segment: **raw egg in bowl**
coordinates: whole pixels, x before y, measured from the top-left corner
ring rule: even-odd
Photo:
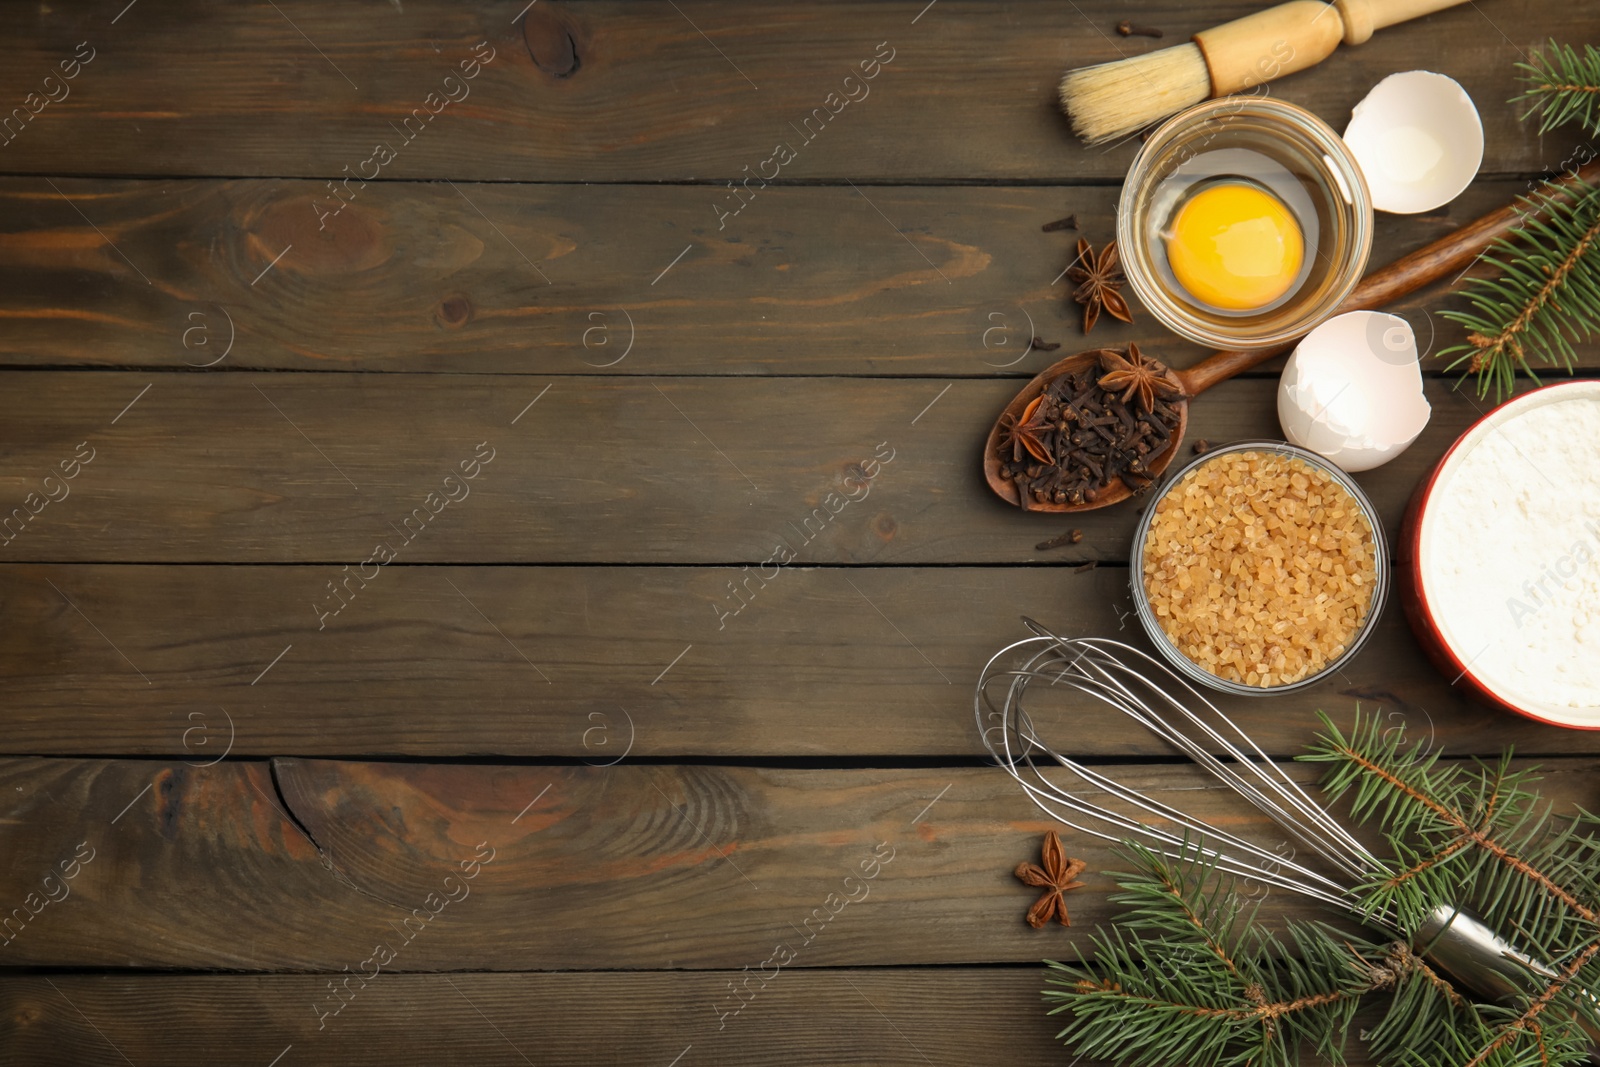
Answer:
[[[1123,188],[1118,210],[1118,247],[1129,282],[1146,308],[1171,330],[1199,344],[1225,349],[1273,347],[1295,340],[1330,315],[1354,288],[1365,269],[1373,238],[1373,212],[1362,169],[1338,135],[1318,118],[1296,106],[1265,97],[1232,97],[1208,101],[1178,114],[1157,129],[1137,154]]]
[[[1168,263],[1178,283],[1193,297],[1220,310],[1244,312],[1272,306],[1292,289],[1301,278],[1304,266],[1305,238],[1294,212],[1269,189],[1245,179],[1224,178],[1199,185],[1173,213],[1164,234]]]

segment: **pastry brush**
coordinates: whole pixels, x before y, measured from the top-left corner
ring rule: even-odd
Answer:
[[[1278,77],[1314,66],[1333,53],[1340,43],[1355,45],[1367,41],[1374,31],[1460,4],[1463,0],[1292,0],[1195,35],[1191,42],[1137,57],[1069,71],[1060,84],[1061,102],[1077,134],[1091,145],[1113,140],[1208,98],[1248,90]]]

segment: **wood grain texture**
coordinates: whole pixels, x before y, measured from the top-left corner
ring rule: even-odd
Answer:
[[[0,603],[12,637],[0,651],[0,680],[9,700],[0,751],[13,754],[147,754],[204,762],[230,754],[572,757],[599,765],[630,757],[983,757],[972,709],[973,687],[987,658],[1026,634],[1017,618],[1025,613],[1070,634],[1109,635],[1148,647],[1131,613],[1126,568],[788,568],[768,583],[732,568],[392,567],[320,631],[312,605],[334,568],[296,567],[29,565],[0,567]],[[1563,730],[1466,702],[1423,657],[1393,604],[1357,660],[1326,683],[1272,699],[1218,696],[1218,703],[1269,752],[1291,756],[1311,736],[1318,708],[1344,717],[1360,702],[1435,735],[1448,752],[1490,753],[1509,743],[1527,754],[1600,752],[1600,733]],[[1058,699],[1037,693],[1030,707],[1039,727],[1068,735],[1081,756],[1166,757],[1171,750],[1106,706],[1062,692]]]
[[[589,1066],[597,1064],[710,1065],[880,1065],[906,1067],[984,1063],[1003,1045],[1006,1065],[1061,1067],[1063,1053],[1039,997],[1042,967],[923,970],[821,969],[786,971],[770,981],[741,1014],[720,1027],[716,1011],[729,997],[728,985],[745,979],[743,971],[670,973],[393,975],[380,978],[321,1030],[312,1005],[329,996],[324,976],[0,976],[0,1038],[20,1062],[43,1067],[126,1067],[122,1054],[136,1064],[183,1062],[191,1067],[265,1065],[289,1048],[277,1067],[322,1063],[367,1067],[460,1065],[464,1067]]]
[[[544,375],[901,375],[1027,378],[1066,352],[1094,345],[1136,343],[1179,368],[1203,355],[1140,312],[1133,327],[1105,317],[1087,338],[1063,273],[1082,234],[1101,246],[1113,236],[1117,188],[774,188],[723,231],[716,228],[704,187],[374,183],[322,229],[314,209],[322,184],[294,181],[120,181],[0,179],[0,363],[13,366],[113,366],[505,372]],[[1375,269],[1514,199],[1526,182],[1484,180],[1439,213],[1384,218],[1371,260]],[[1431,352],[1459,342],[1462,332],[1436,314],[1463,304],[1440,284],[1395,304]],[[1041,234],[1042,224],[1075,214],[1080,230]],[[1600,367],[1600,346],[1582,345],[1580,366]],[[1055,354],[1029,346],[1034,336],[1065,346]]]
[[[313,1005],[328,997],[325,975],[73,975],[0,977],[0,1039],[22,1062],[39,1067],[126,1067],[126,1063],[181,1062],[192,1067],[263,1065],[282,1054],[278,1067],[315,1063],[368,1067],[460,1065],[467,1067],[618,1064],[695,1065],[874,1065],[921,1067],[993,1062],[999,1048],[1008,1067],[1060,1067],[1066,1054],[1053,1038],[1061,1022],[1046,1015],[1040,996],[1042,966],[926,969],[806,969],[778,972],[742,1012],[719,1026],[730,984],[748,980],[747,972],[385,975],[321,1029]],[[1348,1052],[1351,1067],[1368,1067],[1354,1032]]]
[[[1064,70],[1152,50],[1263,6],[1252,0],[1195,5],[1169,0],[1140,4],[1137,17],[1166,31],[1164,41],[1118,37],[1112,29],[1129,8],[1109,0],[1072,4],[946,0],[922,14],[922,3],[739,4],[543,3],[520,25],[521,0],[462,7],[435,0],[379,11],[333,9],[306,1],[222,9],[189,1],[134,9],[112,23],[122,4],[4,11],[0,32],[15,42],[0,93],[17,105],[84,40],[97,52],[61,103],[46,106],[4,149],[10,173],[294,176],[332,178],[361,173],[376,143],[388,142],[396,157],[381,169],[383,177],[561,181],[728,180],[755,173],[783,142],[795,152],[782,178],[839,180],[1104,179],[1121,177],[1137,145],[1088,151],[1072,139],[1054,101]],[[1557,164],[1577,136],[1538,140],[1503,101],[1516,94],[1514,65],[1535,42],[1600,37],[1600,13],[1588,6],[1497,0],[1462,7],[1393,29],[1271,87],[1275,96],[1309,106],[1341,129],[1351,108],[1383,76],[1424,63],[1460,80],[1484,112],[1487,173],[1519,173]],[[495,51],[459,103],[446,105],[408,141],[397,129],[433,93],[462,92],[443,83],[483,40]],[[862,87],[843,82],[881,50],[891,61]]]
[[[356,972],[380,942],[393,952],[390,971],[711,968],[756,968],[780,943],[791,946],[801,967],[1024,962],[1066,953],[1110,914],[1108,877],[1097,874],[1070,900],[1075,926],[1035,932],[1021,918],[1034,895],[1010,873],[1050,826],[1008,778],[995,768],[808,770],[710,766],[529,767],[276,760],[277,794],[265,763],[228,761],[206,768],[147,761],[17,759],[0,762],[6,856],[0,899],[14,910],[84,841],[93,851],[59,903],[44,904],[2,947],[6,963],[106,967],[134,966]],[[1280,835],[1193,766],[1119,766],[1117,779],[1237,832],[1275,842]],[[1561,805],[1596,803],[1592,760],[1557,760],[1544,791]],[[1084,835],[1068,835],[1068,848],[1097,872],[1119,864]],[[1285,914],[1307,915],[1306,907],[1284,899]]]
[[[881,379],[530,379],[519,376],[430,376],[425,381],[388,375],[31,372],[14,376],[0,403],[12,448],[0,484],[0,519],[13,519],[0,561],[276,562],[329,561],[358,565],[385,543],[401,562],[762,563],[784,538],[797,562],[862,564],[1054,562],[1033,546],[1065,528],[1059,518],[1025,514],[993,497],[981,481],[981,441],[1018,384],[1006,380],[911,383]],[[1431,381],[1432,422],[1414,447],[1384,467],[1360,476],[1392,537],[1412,488],[1450,442],[1487,409],[1471,393]],[[1279,437],[1273,380],[1229,381],[1194,402],[1189,434],[1215,441]],[[1137,515],[1130,506],[1076,515],[1087,558],[1125,559]],[[85,443],[95,454],[58,502],[48,502],[44,480]],[[443,482],[481,448],[491,458],[464,487]]]
[[[1077,233],[1038,231],[1069,212],[1102,245],[1135,142],[1090,152],[1070,137],[1054,96],[1063,69],[1168,45],[1266,2],[970,0],[728,4],[631,0],[222,5],[107,2],[0,7],[0,374],[0,692],[0,1061],[35,1064],[848,1064],[1067,1063],[1038,1001],[1040,956],[1069,956],[1112,911],[1103,873],[1069,899],[1076,927],[1031,931],[1021,919],[1034,894],[1010,875],[1048,825],[1004,774],[978,765],[970,686],[983,659],[1032,614],[1074,633],[1123,634],[1132,509],[1044,521],[993,501],[977,469],[981,437],[1018,384],[1062,353],[1027,349],[1033,334],[1072,348],[1134,340],[1181,368],[1199,356],[1141,319],[1081,336],[1061,278]],[[1272,88],[1338,125],[1382,75],[1423,65],[1458,77],[1484,111],[1487,176],[1444,212],[1380,223],[1376,265],[1489,210],[1574,153],[1575,133],[1536,138],[1513,114],[1514,65],[1538,41],[1600,38],[1600,8],[1485,0],[1380,35]],[[1276,701],[1225,703],[1277,755],[1303,744],[1316,710],[1376,704],[1455,754],[1558,753],[1548,795],[1594,809],[1596,734],[1561,732],[1462,703],[1421,658],[1393,606],[1375,641],[1339,681]],[[1132,785],[1268,842],[1282,835],[1105,712],[1068,701],[1033,707],[1038,726]],[[1363,478],[1392,530],[1411,485],[1482,408],[1433,366],[1434,423],[1410,453]],[[1197,400],[1191,433],[1215,441],[1279,434],[1265,373]],[[1436,289],[1400,304],[1430,351],[1454,340]],[[825,110],[861,61],[890,54],[862,100]],[[797,957],[737,1015],[728,1014],[779,944]],[[782,141],[796,146],[775,184],[733,191]],[[432,101],[480,43],[484,64],[459,103]],[[61,100],[41,102],[63,60],[89,55]],[[1161,43],[1113,34],[1128,15],[1167,31]],[[1068,836],[1093,873],[1117,865],[1107,850]],[[1086,537],[1064,552],[1033,548],[1072,524]],[[752,579],[782,542],[794,564]],[[129,973],[130,967],[246,973]]]

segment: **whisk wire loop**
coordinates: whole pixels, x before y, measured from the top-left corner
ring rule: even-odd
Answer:
[[[1022,620],[1035,635],[1003,648],[984,666],[973,707],[986,748],[1042,812],[1078,831],[1109,841],[1135,840],[1163,856],[1180,861],[1199,860],[1226,874],[1307,897],[1384,926],[1393,926],[1393,917],[1359,908],[1350,883],[1372,877],[1381,867],[1371,852],[1323,808],[1214,703],[1154,656],[1109,638],[1063,638],[1033,620]],[[1082,693],[1122,713],[1183,753],[1287,832],[1293,842],[1287,853],[1262,846],[1144,794],[1078,762],[1047,744],[1024,707],[1024,696],[1034,682]],[[1088,789],[1084,793],[1062,787],[1046,770],[1052,767],[1068,772]],[[1320,857],[1338,878],[1297,860],[1300,847]]]

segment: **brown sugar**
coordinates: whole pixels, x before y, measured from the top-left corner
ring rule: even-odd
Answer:
[[[1342,654],[1365,622],[1377,581],[1373,529],[1359,502],[1328,473],[1298,458],[1262,451],[1226,452],[1190,471],[1158,501],[1144,547],[1143,583],[1152,611],[1165,634],[1186,657],[1211,674],[1245,685],[1267,688],[1290,684],[1317,673]]]

